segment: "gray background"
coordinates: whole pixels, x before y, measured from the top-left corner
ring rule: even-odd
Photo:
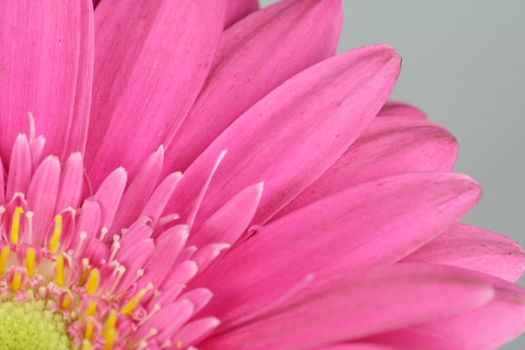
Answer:
[[[525,180],[525,115],[522,103],[523,99],[525,78],[525,0],[345,0],[345,22],[340,47],[341,51],[368,44],[385,43],[393,45],[403,56],[402,73],[394,94],[394,98],[408,101],[422,108],[431,120],[444,126],[459,139],[460,151],[457,170],[468,174],[483,185],[485,192],[481,203],[465,218],[465,222],[492,229],[525,244],[524,216]],[[504,349],[525,349],[524,337]],[[265,5],[275,1],[261,1]],[[525,287],[525,279],[520,282]]]

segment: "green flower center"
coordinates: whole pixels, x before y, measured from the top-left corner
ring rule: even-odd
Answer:
[[[72,348],[70,340],[67,333],[67,327],[61,315],[52,312],[46,309],[44,302],[40,301],[28,301],[24,302],[8,301],[0,302],[0,348],[6,350],[68,350]]]

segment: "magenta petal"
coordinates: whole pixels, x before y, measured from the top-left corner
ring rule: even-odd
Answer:
[[[244,188],[254,183],[264,181],[265,188],[259,209],[254,220],[257,224],[265,222],[326,170],[338,159],[374,116],[389,94],[398,75],[400,59],[391,48],[383,46],[371,46],[354,50],[346,54],[329,59],[298,74],[273,91],[240,117],[208,147],[204,153],[189,167],[174,196],[176,201],[172,207],[172,211],[180,213],[183,220],[189,219],[188,204],[196,197],[198,189],[194,182],[199,182],[223,150],[229,151],[218,170],[199,212],[200,218],[207,218],[227,200]]]
[[[479,275],[479,280],[493,285],[495,292],[495,296],[491,302],[479,308],[428,323],[389,333],[372,337],[368,340],[387,345],[394,344],[400,349],[411,349],[428,348],[432,350],[450,349],[457,350],[466,349],[489,350],[498,348],[515,338],[525,330],[525,292],[522,288],[504,281]]]
[[[0,202],[3,203],[5,202],[5,172],[2,160],[0,159]]]
[[[316,0],[294,1],[287,0],[268,7],[254,14],[223,34],[214,65],[205,86],[187,118],[168,149],[169,163],[173,170],[183,170],[203,152],[207,146],[239,116],[281,83],[295,74],[316,63],[334,55],[341,27],[342,15],[340,0],[320,1]]]
[[[415,119],[426,119],[426,116],[423,111],[416,107],[406,103],[397,101],[388,101],[382,108],[377,115],[381,117],[385,116],[394,117],[394,116],[407,117]]]
[[[220,318],[225,325],[241,315],[253,313],[274,301],[311,273],[351,268],[360,269],[394,263],[437,236],[441,231],[454,222],[476,203],[480,194],[480,187],[465,176],[448,173],[422,173],[399,176],[361,184],[310,205],[261,227],[258,233],[228,253],[201,276],[198,283],[212,290],[216,296],[210,304],[210,313]]]
[[[453,136],[444,129],[423,120],[398,117],[386,117],[375,119],[363,133],[336,163],[277,215],[281,216],[317,200],[360,183],[405,173],[435,171],[448,171],[452,169],[457,157],[457,143]]]
[[[423,262],[455,266],[481,272],[514,282],[525,272],[525,253],[517,243],[501,235],[476,227],[465,225],[454,225],[444,233],[403,260],[405,262]]]
[[[258,0],[228,0],[226,6],[225,23],[224,25],[226,29],[251,13],[255,11],[259,8],[259,4]]]
[[[224,1],[210,0],[195,1],[191,0],[161,0],[157,1],[143,0],[125,0],[117,2],[109,1],[101,2],[97,7],[95,16],[96,24],[95,77],[92,114],[86,164],[96,186],[110,170],[122,164],[133,177],[137,168],[164,140],[168,135],[176,130],[186,115],[199,92],[209,71],[222,29],[224,10]]]
[[[310,349],[340,341],[359,338],[382,331],[394,329],[444,317],[484,305],[494,297],[494,291],[490,284],[478,280],[458,269],[429,265],[415,264],[406,266],[398,265],[377,271],[315,280],[298,296],[270,314],[226,332],[221,332],[204,343],[203,347],[207,349],[248,349],[252,350],[265,349]]]
[[[2,57],[2,72],[0,79],[0,155],[6,162],[9,158],[9,150],[19,132],[29,132],[29,112],[34,116],[37,130],[47,138],[46,152],[58,155],[71,150],[67,147],[81,148],[82,140],[78,139],[68,141],[69,133],[75,125],[84,125],[89,113],[90,69],[90,58],[93,53],[90,49],[88,42],[93,39],[89,27],[93,9],[90,0],[71,1],[51,0],[46,2],[2,1],[0,5],[0,57]]]

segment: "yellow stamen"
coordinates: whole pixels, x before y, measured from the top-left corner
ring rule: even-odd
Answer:
[[[16,207],[13,214],[11,230],[10,240],[12,244],[17,245],[19,241],[20,220],[20,217],[23,212],[23,208],[21,207]]]
[[[28,278],[33,278],[35,273],[35,258],[36,256],[34,248],[31,247],[27,250],[25,263],[27,272]]]
[[[10,286],[11,291],[15,293],[19,291],[21,289],[22,281],[22,275],[20,271],[16,271],[13,276]]]
[[[89,261],[87,258],[83,258],[82,261],[82,268],[78,284],[80,285],[78,286],[82,286],[86,283],[88,276],[89,272]]]
[[[129,301],[122,309],[121,311],[124,315],[128,315],[132,313],[138,305],[140,301],[141,298],[145,295],[148,290],[143,288],[132,298]]]
[[[68,294],[64,294],[64,296],[62,300],[61,307],[61,308],[65,310],[69,310],[71,306],[73,301],[71,296]]]
[[[116,310],[112,310],[110,311],[105,324],[105,329],[108,330],[112,329],[115,327],[117,320],[117,312]]]
[[[5,268],[10,251],[10,247],[8,246],[4,246],[1,251],[0,256],[0,275],[3,275],[5,271]]]
[[[65,282],[64,265],[64,259],[62,255],[58,255],[56,258],[55,265],[55,283],[59,286],[64,286]]]
[[[96,292],[98,288],[100,279],[100,273],[98,269],[94,268],[90,271],[87,283],[86,292],[89,295],[94,295]]]
[[[86,323],[85,333],[84,338],[89,340],[89,341],[93,340],[94,332],[94,325],[92,320],[90,319],[88,319]]]
[[[97,303],[96,300],[91,300],[88,306],[86,313],[87,316],[96,316],[97,307]]]
[[[50,242],[49,251],[53,254],[57,252],[60,240],[60,238],[62,231],[62,226],[63,224],[62,215],[57,214],[54,219],[55,225],[53,234]]]
[[[104,346],[104,350],[112,350],[115,339],[117,334],[115,329],[113,327],[112,329],[105,331],[103,337],[104,335],[105,342]]]

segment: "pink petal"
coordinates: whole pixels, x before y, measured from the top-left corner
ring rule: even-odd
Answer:
[[[399,117],[386,117],[375,119],[365,131],[334,165],[277,215],[281,216],[322,198],[363,182],[411,172],[448,171],[452,169],[457,158],[457,143],[453,136],[444,129],[423,120]]]
[[[198,94],[208,73],[223,28],[224,1],[208,0],[197,1],[191,0],[161,0],[157,1],[143,0],[126,0],[117,2],[111,1],[100,2],[95,15],[96,30],[95,71],[92,117],[90,125],[90,138],[87,149],[87,155],[94,155],[86,159],[88,170],[97,185],[110,170],[122,164],[133,177],[139,165],[163,142],[165,137],[180,125]]]
[[[86,243],[92,241],[96,236],[100,228],[101,222],[101,209],[99,205],[95,200],[84,200],[79,216],[76,235],[72,239],[71,248],[76,251],[77,257],[83,256],[84,251],[87,246]],[[84,241],[80,238],[85,235]]]
[[[121,167],[115,170],[110,174],[107,177],[102,183],[93,197],[100,205],[102,212],[102,226],[108,229],[110,228],[114,218],[125,188],[127,179],[127,172]]]
[[[194,306],[194,312],[195,314],[199,312],[211,299],[213,295],[208,289],[204,288],[198,288],[190,291],[180,296],[180,299],[186,299],[190,301]]]
[[[31,243],[35,243],[41,246],[48,246],[47,234],[53,219],[58,192],[60,173],[60,163],[57,157],[53,156],[48,156],[40,165],[36,170],[33,176],[27,193],[28,205],[28,210],[33,212],[33,230]]]
[[[382,331],[420,323],[427,320],[435,319],[484,305],[494,297],[494,291],[490,285],[477,280],[457,269],[428,265],[415,264],[406,266],[399,265],[373,272],[329,277],[315,281],[299,296],[274,312],[259,319],[213,337],[202,345],[207,349],[288,349],[301,350],[345,340],[359,338]]]
[[[197,284],[211,289],[216,296],[210,305],[210,314],[219,317],[225,325],[242,315],[253,313],[277,299],[292,288],[308,274],[352,268],[358,270],[375,266],[394,263],[437,236],[443,229],[453,223],[477,202],[481,189],[466,176],[448,173],[423,173],[399,176],[361,184],[310,205],[261,227],[258,233],[232,250],[200,276]]]
[[[5,161],[9,161],[9,151],[18,133],[29,131],[29,112],[34,115],[37,130],[47,138],[46,148],[47,152],[58,155],[69,150],[68,138],[72,125],[81,124],[88,118],[89,98],[86,93],[91,89],[90,85],[88,61],[92,53],[87,44],[93,38],[89,27],[92,11],[91,0],[72,1],[52,0],[47,2],[1,1],[0,6],[0,57],[2,57],[2,73],[0,79],[0,122],[2,126],[0,134],[0,155]],[[77,146],[82,140],[77,140]]]
[[[413,348],[427,348],[439,350],[444,349],[466,349],[487,350],[499,348],[508,342],[517,337],[525,330],[525,291],[516,285],[500,280],[480,276],[480,280],[493,285],[495,289],[495,298],[489,303],[479,308],[428,323],[370,338],[369,340],[384,344],[396,343],[404,349]]]
[[[306,68],[335,54],[342,20],[342,8],[339,0],[320,1],[316,0],[294,1],[287,0],[270,6],[254,14],[223,34],[214,65],[210,76],[190,113],[170,145],[168,154],[173,170],[183,170],[237,118],[250,107],[287,79]]]
[[[67,146],[63,153],[64,158],[74,151],[84,152],[86,147],[91,108],[91,100],[92,96],[95,47],[95,31],[93,7],[90,0],[81,0],[81,15],[80,52],[82,53],[79,58],[78,74],[77,76],[75,100],[73,112],[73,116],[78,118],[73,118],[68,134]]]
[[[192,303],[187,300],[181,300],[163,307],[154,317],[144,323],[144,325],[140,328],[136,334],[136,338],[140,339],[145,337],[151,329],[156,329],[158,332],[155,338],[159,340],[161,344],[166,340],[171,338],[185,323],[192,315],[194,308]]]
[[[259,8],[259,4],[258,0],[228,0],[227,2],[225,18],[225,28],[227,28],[234,24]]]
[[[157,151],[150,155],[148,159],[141,165],[136,175],[124,192],[117,214],[113,223],[112,231],[117,231],[124,227],[128,227],[138,216],[158,184],[163,166],[164,158],[164,149],[161,145]]]
[[[80,152],[75,152],[69,156],[64,167],[60,183],[60,189],[57,201],[57,210],[59,211],[69,207],[74,208],[78,208],[82,193],[84,178],[83,158]]]
[[[176,344],[179,342],[184,345],[185,344],[197,344],[200,340],[205,338],[209,334],[221,323],[217,318],[211,317],[207,317],[190,322],[184,325],[181,329],[173,338],[173,343]]]
[[[396,116],[407,117],[415,119],[426,119],[426,116],[423,111],[422,111],[416,107],[406,103],[397,101],[388,101],[382,108],[379,112],[377,116],[388,116],[392,117]]]
[[[196,196],[198,189],[194,182],[201,182],[205,172],[224,149],[228,150],[228,154],[219,168],[199,213],[201,219],[206,219],[226,201],[244,188],[254,183],[265,181],[265,190],[254,222],[259,223],[265,222],[331,166],[343,153],[366,126],[391,91],[399,70],[400,59],[391,48],[383,46],[372,46],[355,50],[343,55],[329,59],[298,74],[283,84],[246,112],[211,144],[201,156],[189,167],[174,196],[175,202],[170,211],[180,213],[184,221],[188,219],[188,205]]]
[[[32,175],[32,163],[29,143],[26,136],[22,134],[19,134],[12,148],[11,156],[11,160],[9,163],[9,168],[7,180],[6,194],[7,200],[11,199],[15,193],[25,193]]]
[[[481,272],[514,282],[525,272],[525,253],[518,243],[498,234],[479,228],[467,225],[454,225],[444,233],[403,260],[405,262],[423,262],[455,266]]]
[[[5,172],[2,160],[0,159],[0,203],[4,203],[5,201],[5,182],[4,178],[5,176]]]
[[[243,190],[225,204],[198,228],[190,237],[189,244],[199,246],[199,247],[209,243],[220,242],[231,244],[235,243],[237,240],[246,229],[253,218],[260,200],[263,189],[263,183],[259,183]]]
[[[182,174],[178,172],[169,175],[159,184],[149,199],[146,203],[141,213],[141,216],[145,216],[151,219],[153,226],[157,223],[161,216],[164,212],[166,206],[177,186],[182,176]]]

